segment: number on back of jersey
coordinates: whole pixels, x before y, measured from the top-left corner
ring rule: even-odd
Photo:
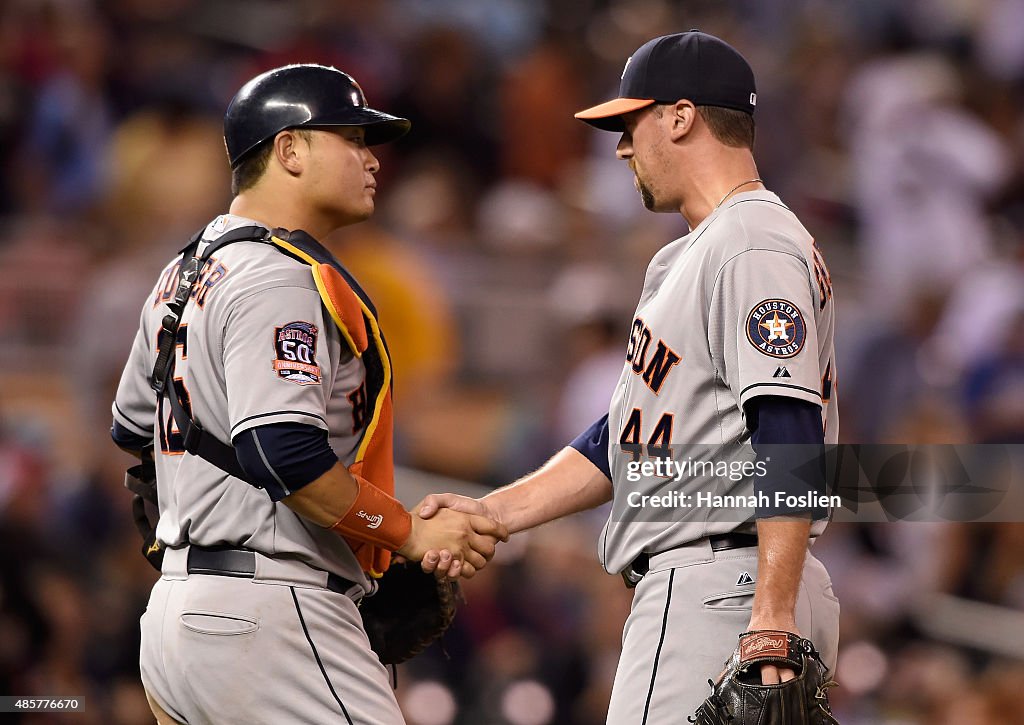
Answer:
[[[160,396],[158,402],[159,439],[161,452],[170,455],[180,455],[185,452],[184,439],[173,417],[172,410],[165,396]],[[188,358],[188,324],[181,324],[176,332],[175,367],[176,376],[171,382],[173,387],[168,394],[176,394],[186,414],[191,417],[192,413],[190,395],[183,379],[184,371]],[[161,329],[157,337],[157,350],[160,346],[160,341],[167,332]]]

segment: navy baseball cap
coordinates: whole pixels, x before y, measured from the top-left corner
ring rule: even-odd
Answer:
[[[620,132],[624,131],[623,114],[658,103],[674,103],[681,99],[688,99],[696,105],[718,106],[742,111],[752,115],[756,104],[756,89],[753,71],[740,53],[719,38],[696,30],[654,38],[641,46],[627,61],[621,77],[619,97],[576,113],[575,117],[599,129]]]

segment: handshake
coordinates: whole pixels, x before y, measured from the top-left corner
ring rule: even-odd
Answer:
[[[498,542],[506,542],[509,536],[508,528],[484,501],[446,493],[429,495],[412,509],[412,529],[408,540],[396,553],[407,560],[420,562],[424,572],[433,573],[440,578],[470,578],[487,564],[493,556]]]

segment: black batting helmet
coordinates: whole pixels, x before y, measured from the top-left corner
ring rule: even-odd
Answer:
[[[351,76],[335,68],[314,64],[296,64],[273,69],[250,80],[237,93],[229,104],[224,121],[224,137],[231,167],[235,168],[245,156],[259,145],[287,128],[325,126],[355,126],[364,128],[366,145],[386,143],[403,136],[411,126],[410,121],[368,107],[362,89]]]

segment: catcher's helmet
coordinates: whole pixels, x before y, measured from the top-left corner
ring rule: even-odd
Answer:
[[[288,65],[268,71],[247,82],[232,99],[225,114],[224,137],[231,167],[236,167],[244,157],[261,143],[287,128],[325,126],[356,126],[365,128],[366,145],[386,143],[404,135],[411,126],[410,121],[369,108],[361,88],[351,76],[332,67],[313,64]]]

